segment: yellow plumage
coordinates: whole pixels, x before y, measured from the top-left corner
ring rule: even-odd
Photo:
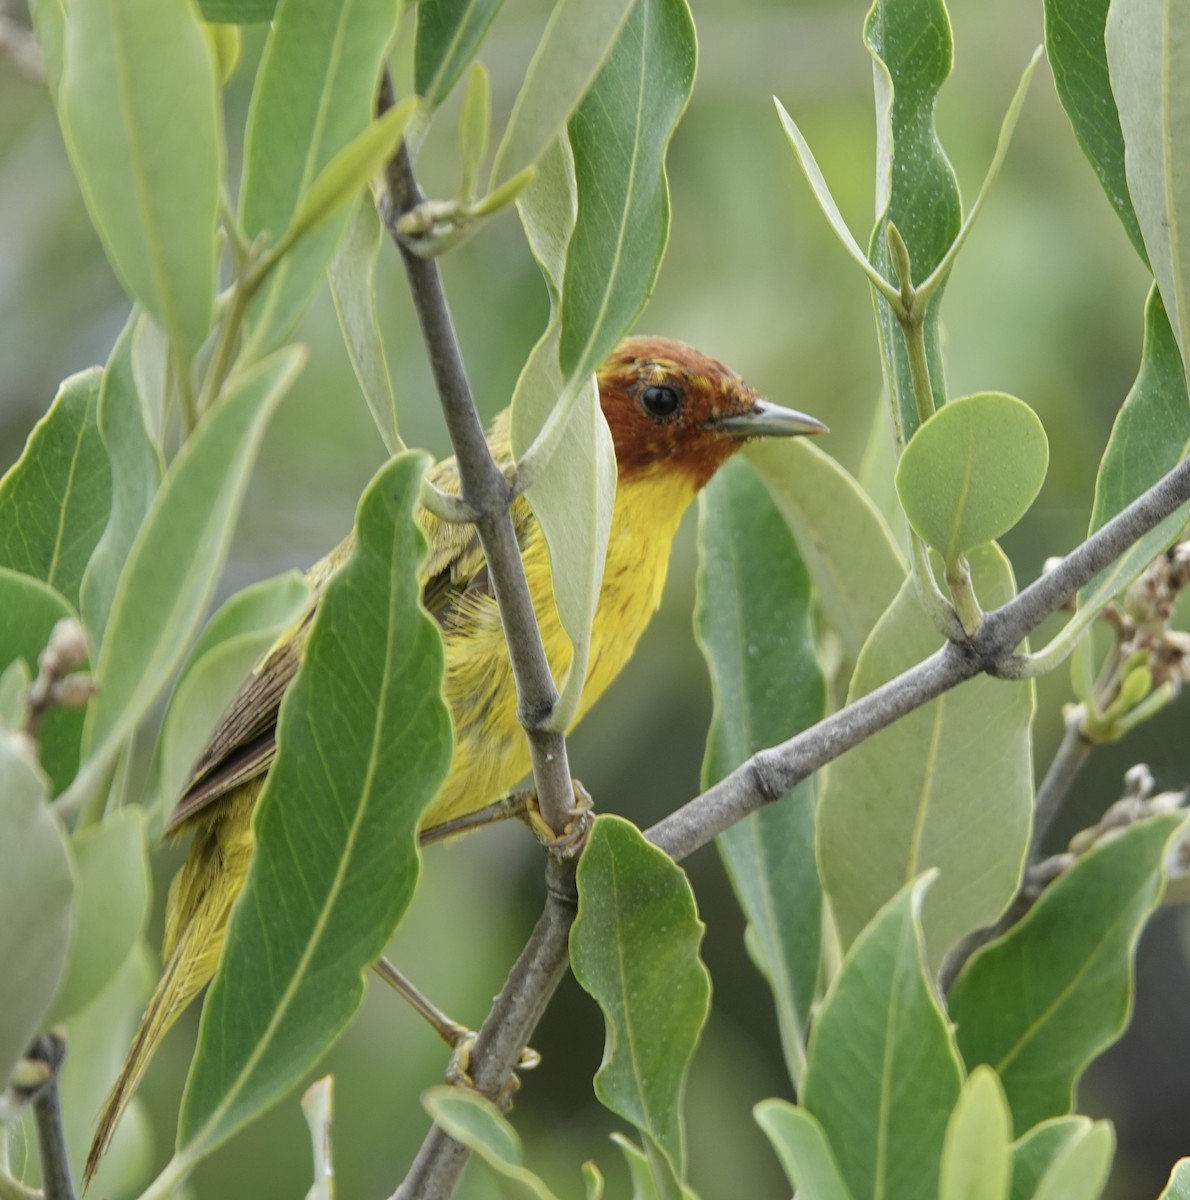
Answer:
[[[577,723],[625,666],[661,599],[673,537],[696,492],[748,436],[814,433],[824,428],[810,418],[769,405],[723,365],[675,342],[632,338],[622,345],[599,373],[601,401],[616,447],[618,483],[605,566]],[[163,973],[119,1077],[100,1116],[83,1181],[88,1182],[158,1042],[216,971],[232,906],[246,879],[253,851],[252,814],[275,750],[272,738],[281,697],[298,668],[314,609],[274,647],[241,690],[199,761],[168,830],[193,833],[188,859],[169,889]],[[531,769],[528,745],[517,719],[516,689],[497,605],[487,583],[484,558],[473,527],[445,522],[423,509],[418,516],[430,547],[421,574],[424,604],[441,626],[445,652],[444,693],[454,724],[455,746],[449,775],[423,817],[423,829],[480,809],[512,788]],[[526,500],[517,499],[511,513],[546,654],[556,680],[564,680],[573,653],[555,607],[548,546]],[[351,551],[350,537],[307,573],[314,599]],[[512,463],[506,412],[495,421],[488,440],[497,463]],[[428,478],[443,491],[459,491],[456,463],[450,459],[432,468]]]

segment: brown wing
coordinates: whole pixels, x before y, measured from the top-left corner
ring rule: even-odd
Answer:
[[[208,810],[236,788],[268,771],[276,755],[276,724],[283,694],[297,673],[316,610],[317,598],[336,569],[350,556],[350,538],[308,572],[315,603],[297,628],[279,642],[242,686],[194,766],[191,778],[166,825],[166,834],[176,833],[197,814]],[[445,628],[464,597],[470,602],[477,596],[493,597],[479,538],[471,525],[446,523],[423,509],[418,516],[430,547],[421,577],[423,606]],[[514,528],[522,553],[537,527],[526,502],[520,498],[513,505]],[[442,490],[458,492],[458,482],[453,459],[435,465],[428,478]]]

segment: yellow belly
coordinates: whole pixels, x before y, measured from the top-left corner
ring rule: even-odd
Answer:
[[[466,636],[455,627],[445,629],[445,692],[455,729],[455,750],[449,775],[423,818],[423,825],[433,825],[477,809],[505,794],[531,770],[528,744],[517,719],[514,681],[494,598],[478,595],[468,613]],[[603,581],[594,621],[585,686],[572,728],[623,669],[660,602],[674,533],[695,492],[689,481],[647,473],[619,486],[614,509]],[[547,546],[535,521],[522,549],[531,594],[538,598],[536,610],[546,655],[556,680],[561,684],[570,666],[572,648],[554,605]]]

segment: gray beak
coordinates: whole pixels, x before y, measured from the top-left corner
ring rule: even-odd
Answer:
[[[718,418],[711,423],[713,427],[733,437],[744,438],[771,436],[783,437],[822,434],[830,431],[826,425],[813,417],[757,398],[750,411]]]

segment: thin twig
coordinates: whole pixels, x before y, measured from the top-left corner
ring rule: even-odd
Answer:
[[[58,1089],[58,1072],[65,1053],[65,1043],[52,1033],[38,1036],[28,1055],[48,1067],[48,1077],[33,1096],[32,1103],[39,1150],[44,1200],[76,1200],[69,1164]]]
[[[518,692],[518,716],[528,738],[539,805],[545,821],[560,834],[573,813],[574,795],[564,735],[545,728],[559,698],[541,639],[511,517],[512,487],[488,449],[473,398],[436,261],[419,257],[394,233],[400,216],[423,201],[406,148],[403,144],[386,168],[388,199],[385,221],[400,250],[458,467],[462,498],[473,514],[503,624]],[[394,100],[390,76],[385,71],[377,109],[382,113],[392,107]]]
[[[1071,707],[1066,715],[1063,738],[1038,789],[1035,800],[1032,838],[1029,859],[1030,865],[1040,859],[1042,842],[1078,774],[1096,744],[1083,735],[1083,719],[1086,711],[1081,705]]]

